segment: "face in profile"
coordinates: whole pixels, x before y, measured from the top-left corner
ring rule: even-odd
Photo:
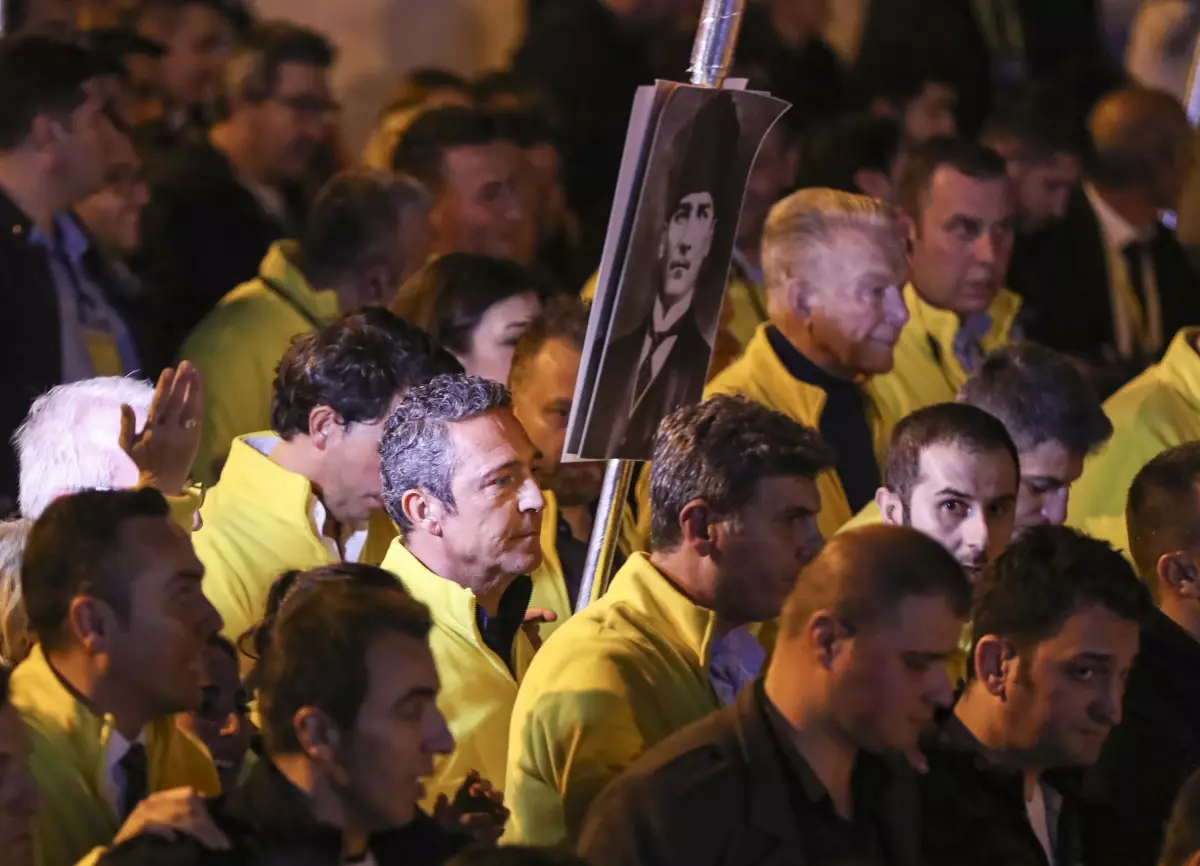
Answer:
[[[832,664],[832,704],[840,723],[859,747],[871,751],[910,751],[917,747],[919,736],[933,724],[935,711],[952,705],[953,691],[946,665],[956,649],[963,623],[943,595],[909,596],[902,600],[891,619],[844,639],[844,651],[836,655]]]
[[[492,305],[479,320],[470,336],[470,352],[458,358],[466,373],[506,384],[511,370],[514,351],[518,341],[541,310],[541,300],[533,290],[510,296]]]
[[[515,575],[531,573],[541,562],[540,530],[544,501],[533,472],[537,451],[509,409],[495,409],[476,417],[449,425],[454,459],[450,486],[455,502],[453,513],[442,508],[442,540],[455,560],[481,575],[485,585],[473,587],[476,597],[502,591]]]
[[[112,674],[133,687],[150,703],[155,717],[194,710],[200,706],[206,674],[204,655],[209,638],[221,630],[222,619],[201,590],[204,568],[195,555],[189,536],[167,517],[138,517],[122,522],[119,532],[120,552],[107,567],[120,568],[129,583],[129,614],[126,625],[109,609],[110,626],[98,638],[107,644]]]
[[[98,192],[78,204],[75,209],[101,247],[111,255],[120,257],[129,256],[136,252],[140,244],[140,220],[142,211],[149,199],[149,191],[142,174],[141,164],[130,140],[122,136],[121,141],[113,155],[106,173],[104,185]]]
[[[1069,451],[1061,442],[1047,441],[1020,455],[1021,473],[1015,528],[1017,534],[1037,525],[1061,525],[1065,523],[1068,509],[1070,487],[1082,475],[1085,456]]]
[[[208,748],[221,779],[223,791],[229,792],[234,788],[250,743],[252,728],[248,715],[248,697],[240,681],[236,651],[211,641],[204,651],[206,682],[203,688],[201,705],[195,712],[177,716],[177,724],[197,737]]]
[[[662,299],[667,306],[680,302],[689,302],[702,266],[711,246],[716,220],[713,198],[710,192],[698,192],[686,195],[678,201],[668,221],[666,230],[665,275],[662,291]]]
[[[972,582],[976,581],[986,566],[1004,551],[1011,539],[1015,520],[1018,481],[1017,468],[1007,451],[977,452],[953,443],[937,443],[925,448],[920,457],[919,474],[908,503],[901,502],[899,496],[884,489],[879,495],[884,521],[895,525],[908,525],[942,544],[961,564]]]
[[[1005,678],[1005,696],[1013,729],[1010,735],[1015,747],[1027,750],[1042,767],[1088,766],[1096,761],[1111,729],[1120,722],[1125,683],[1139,645],[1139,630],[1135,621],[1120,618],[1103,606],[1093,603],[1070,616],[1057,634],[1017,656]]]
[[[1019,220],[1023,231],[1033,231],[1065,216],[1072,191],[1079,184],[1081,173],[1080,160],[1072,154],[1060,153],[1052,156],[1048,161],[1038,163],[1022,164],[1010,159],[1010,173],[1016,190]]]
[[[767,477],[758,482],[753,498],[729,525],[728,536],[720,553],[721,581],[718,586],[718,603],[727,619],[743,623],[766,622],[777,618],[801,571],[821,550],[824,541],[816,522],[822,501],[815,480],[798,476]],[[746,563],[754,563],[754,568],[746,568]]]
[[[38,790],[27,765],[29,746],[24,726],[15,707],[6,700],[0,700],[0,848],[4,853],[6,862],[18,864],[34,862],[31,825],[38,808]]]
[[[331,422],[323,442],[328,470],[322,489],[322,501],[334,519],[345,525],[361,527],[369,520],[373,512],[383,507],[382,486],[379,451],[387,415],[375,421],[344,424],[338,419]]]
[[[1006,276],[1014,239],[1014,208],[1012,192],[1007,176],[993,179],[975,179],[962,174],[948,166],[940,166],[933,174],[920,214],[914,216],[910,261],[912,281],[923,299],[934,306],[962,316],[986,312],[1002,286]]]
[[[812,287],[804,293],[808,299],[807,315],[814,343],[825,356],[834,360],[845,375],[877,375],[889,372],[893,368],[895,346],[909,317],[902,293],[906,270],[897,245],[894,253],[866,233],[847,231],[839,234],[829,250],[817,258],[818,263],[805,278]]]
[[[286,61],[279,66],[275,93],[266,99],[248,106],[253,113],[254,138],[275,182],[280,183],[301,178],[308,169],[318,149],[329,141],[333,131],[332,122],[336,107],[330,92],[327,69],[312,64]]]
[[[953,88],[945,84],[932,82],[926,84],[916,98],[907,105],[901,119],[905,140],[912,145],[917,145],[939,137],[951,137],[957,133],[957,125],[954,112],[957,104],[957,97]]]
[[[580,349],[562,340],[551,339],[546,341],[536,355],[528,360],[519,381],[512,382],[512,393],[514,414],[541,455],[536,474],[540,486],[555,493],[561,506],[569,507],[590,504],[598,498],[603,475],[603,466],[596,463],[561,463],[566,434],[581,357]]]
[[[418,803],[426,795],[420,780],[432,774],[436,757],[453,752],[454,740],[436,703],[440,683],[427,641],[393,632],[382,632],[370,642],[365,660],[369,686],[357,716],[354,730],[345,738],[339,756],[349,799],[365,829],[371,832],[407,825],[414,817]]]
[[[196,2],[187,4],[177,13],[172,27],[160,34],[154,34],[166,45],[167,53],[159,62],[160,85],[173,103],[189,106],[205,104],[216,96],[221,75],[233,47],[234,35],[230,24],[220,12],[207,3]]]
[[[468,252],[509,259],[527,265],[534,252],[530,244],[537,232],[530,229],[535,216],[524,195],[525,156],[518,146],[508,141],[495,141],[487,144],[454,147],[444,153],[440,173],[443,186],[430,216],[435,238],[434,253]]]

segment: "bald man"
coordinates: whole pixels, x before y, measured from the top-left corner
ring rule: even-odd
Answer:
[[[766,678],[746,687],[733,705],[680,731],[644,755],[594,802],[581,839],[579,852],[595,866],[620,866],[631,863],[684,866],[828,863],[914,864],[920,861],[914,775],[904,760],[880,756],[915,751],[921,731],[931,726],[936,709],[949,706],[953,695],[945,667],[967,613],[970,591],[964,571],[938,543],[908,527],[874,526],[847,532],[832,540],[801,574],[784,607],[779,638]]]
[[[1165,92],[1129,87],[1109,93],[1095,106],[1088,123],[1096,150],[1080,190],[1072,196],[1064,221],[1018,241],[1010,271],[1010,285],[1026,299],[1028,337],[1092,363],[1099,387],[1108,392],[1161,356],[1176,331],[1185,325],[1200,323],[1200,286],[1174,234],[1159,221],[1161,212],[1175,208],[1192,161],[1190,128],[1179,104]]]

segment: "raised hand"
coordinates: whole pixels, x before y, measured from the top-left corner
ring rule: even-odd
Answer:
[[[136,415],[129,405],[122,405],[120,446],[139,469],[139,486],[156,488],[165,495],[173,496],[182,494],[186,486],[200,443],[200,422],[203,412],[203,382],[200,372],[186,360],[177,368],[167,368],[159,378],[145,424],[141,431],[136,431]]]

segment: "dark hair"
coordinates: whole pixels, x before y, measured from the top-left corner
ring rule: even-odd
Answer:
[[[353,734],[358,713],[370,687],[365,657],[373,641],[382,634],[390,632],[426,641],[432,624],[427,607],[394,587],[366,586],[349,580],[321,583],[293,607],[286,609],[276,622],[262,666],[259,696],[264,738],[270,754],[288,754],[301,750],[292,719],[301,708],[312,707],[328,715],[346,737]]]
[[[232,100],[251,102],[261,102],[271,97],[277,89],[280,69],[284,64],[293,63],[309,65],[324,69],[332,67],[337,51],[321,33],[286,21],[266,21],[255,24],[247,36],[245,42],[228,65],[225,78],[225,98]]]
[[[1045,525],[1032,528],[1019,535],[987,569],[974,587],[972,614],[975,646],[985,636],[997,636],[1013,642],[1019,652],[1024,653],[1058,633],[1068,619],[1082,608],[1097,603],[1122,619],[1140,621],[1151,607],[1150,595],[1123,556],[1104,543],[1066,527]]]
[[[1111,437],[1113,428],[1092,385],[1068,359],[1050,349],[1032,343],[1023,343],[1002,348],[991,353],[976,372],[959,390],[958,401],[977,407],[1000,419],[1020,453],[1026,453],[1046,442],[1059,442],[1072,454],[1085,455],[1100,447]]]
[[[272,429],[284,439],[307,434],[309,417],[317,406],[329,406],[340,415],[344,424],[370,423],[383,419],[397,394],[436,375],[461,370],[460,365],[439,347],[420,329],[379,308],[370,308],[343,316],[328,325],[295,338],[279,365],[275,379],[271,411]]]
[[[833,465],[833,454],[816,431],[758,403],[741,396],[716,395],[699,404],[679,408],[662,420],[655,437],[650,479],[651,537],[653,550],[673,550],[682,540],[678,514],[688,502],[703,498],[717,519],[735,519],[751,500],[760,481],[773,476],[798,476],[813,478]]]
[[[227,0],[142,0],[133,6],[127,17],[131,24],[137,24],[147,17],[156,16],[164,16],[172,19],[189,6],[204,6],[217,12],[222,16],[238,31],[243,29],[245,14],[238,3]]]
[[[471,92],[476,102],[485,107],[496,97],[511,97],[524,107],[546,110],[550,103],[550,99],[542,88],[535,82],[515,71],[507,69],[491,71],[480,76],[470,85]]]
[[[920,96],[929,85],[937,84],[956,90],[957,75],[934,57],[916,56],[910,49],[897,45],[887,49],[860,54],[850,74],[850,87],[856,103],[865,110],[874,100],[883,100],[899,113]]]
[[[21,590],[30,628],[47,649],[57,649],[64,642],[63,628],[71,602],[76,597],[87,595],[102,599],[124,624],[130,615],[130,576],[120,560],[120,527],[127,521],[139,518],[168,518],[170,511],[162,494],[150,487],[134,490],[108,491],[88,490],[60,498],[51,503],[34,524],[30,532],[21,567]]]
[[[434,496],[452,511],[455,507],[451,484],[455,456],[448,425],[473,418],[492,410],[511,407],[511,398],[506,388],[501,384],[475,376],[437,376],[426,384],[411,388],[388,419],[380,450],[383,496],[388,514],[402,532],[412,530],[412,523],[403,512],[401,502],[404,492],[413,489],[422,489]]]
[[[781,619],[782,632],[789,637],[799,635],[816,610],[828,610],[857,635],[891,620],[901,603],[908,597],[941,595],[946,597],[955,615],[965,618],[970,608],[971,589],[969,581],[961,566],[943,546],[925,534],[907,527],[878,525],[845,531],[832,538],[813,561],[803,569],[784,607]]]
[[[393,113],[421,105],[438,91],[453,90],[470,99],[471,95],[470,85],[461,75],[445,69],[432,67],[422,67],[410,71],[399,83],[391,93],[378,117],[383,118]]]
[[[1129,488],[1126,511],[1126,522],[1131,555],[1140,575],[1152,592],[1157,593],[1157,562],[1162,555],[1178,551],[1186,551],[1200,544],[1200,514],[1198,510],[1197,485],[1200,480],[1200,442],[1192,441],[1162,452],[1140,469]]]
[[[1195,770],[1187,779],[1177,793],[1166,830],[1161,855],[1158,861],[1158,866],[1184,866],[1200,849],[1200,770]]]
[[[443,157],[447,151],[454,148],[487,145],[497,141],[511,141],[496,113],[479,108],[448,106],[424,111],[414,120],[400,138],[393,153],[392,168],[398,172],[415,177],[435,192],[441,190],[443,185],[442,171]]]
[[[814,129],[803,144],[801,159],[801,187],[823,187],[858,194],[863,192],[856,183],[855,176],[858,171],[877,171],[889,177],[899,151],[901,134],[898,123],[889,118],[866,115],[852,115],[832,120]]]
[[[922,454],[932,446],[945,444],[962,448],[972,453],[1005,452],[1012,458],[1015,473],[1019,475],[1019,458],[1017,449],[1004,426],[997,418],[980,408],[962,403],[942,403],[923,408],[903,418],[894,429],[885,454],[882,483],[908,508],[914,488],[920,482],[920,462]]]
[[[471,850],[461,854],[448,861],[446,866],[588,866],[587,861],[573,854],[551,849],[506,845],[497,848]]]
[[[313,287],[322,288],[374,264],[394,262],[398,254],[397,236],[413,211],[425,211],[430,205],[429,193],[417,181],[387,172],[364,169],[352,169],[335,175],[318,193],[309,211],[301,241],[302,270]]]
[[[0,709],[8,703],[9,697],[9,686],[13,668],[6,665],[0,665]]]
[[[898,201],[910,217],[917,218],[921,213],[935,173],[943,165],[964,176],[981,181],[1003,180],[1007,177],[1006,163],[1000,155],[990,148],[970,139],[945,137],[933,139],[914,148],[907,156],[898,185]]]
[[[544,145],[560,146],[560,138],[554,126],[545,114],[533,109],[499,111],[495,114],[503,139],[513,142],[523,149]]]
[[[987,143],[1009,140],[1016,142],[1017,157],[1021,162],[1032,164],[1046,164],[1063,154],[1081,156],[1088,150],[1087,135],[1073,112],[1064,109],[1062,94],[1047,87],[1028,87],[997,109],[985,124],[982,140]]]
[[[563,295],[550,298],[542,311],[520,338],[515,348],[509,376],[509,388],[514,391],[521,385],[526,369],[550,341],[558,340],[576,349],[582,353],[588,325],[589,309],[577,296]]]
[[[64,120],[86,100],[84,85],[89,80],[113,71],[94,53],[73,42],[47,36],[29,34],[4,37],[0,42],[0,151],[11,150],[19,146],[30,133],[35,118],[46,113]]]
[[[427,330],[434,340],[455,355],[462,356],[472,351],[474,333],[483,317],[492,306],[511,297],[532,292],[542,299],[552,293],[537,273],[511,260],[472,253],[454,252],[437,257],[409,279],[400,289],[389,308],[393,313]]]

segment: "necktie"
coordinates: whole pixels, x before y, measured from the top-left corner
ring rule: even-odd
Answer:
[[[1143,244],[1137,240],[1125,246],[1122,251],[1128,271],[1130,283],[1142,314],[1142,319],[1146,317],[1147,306],[1143,267],[1145,251]]]
[[[133,742],[117,765],[122,768],[124,775],[124,782],[121,795],[121,820],[126,819],[133,810],[148,794],[148,762],[145,748],[140,742]]]
[[[653,367],[654,357],[658,350],[667,339],[677,335],[679,328],[676,326],[664,331],[654,332],[650,335],[650,348],[638,372],[634,394],[634,404],[642,396],[651,383],[653,376]],[[631,412],[635,406],[630,406]]]

